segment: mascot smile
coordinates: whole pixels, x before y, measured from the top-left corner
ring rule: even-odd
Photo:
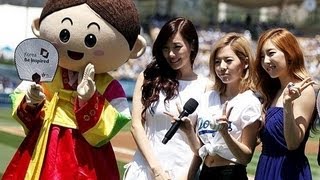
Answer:
[[[130,59],[135,59],[143,54],[146,44],[144,39],[140,34],[140,25],[138,12],[132,0],[48,0],[43,9],[40,18],[34,21],[32,28],[35,35],[52,43],[58,51],[59,55],[58,69],[52,82],[42,82],[38,84],[24,81],[17,87],[11,97],[13,104],[13,117],[23,126],[26,136],[7,168],[2,178],[7,179],[102,179],[116,180],[120,178],[114,153],[110,140],[120,131],[123,126],[131,120],[129,106],[124,91],[119,82],[107,73],[118,68]]]

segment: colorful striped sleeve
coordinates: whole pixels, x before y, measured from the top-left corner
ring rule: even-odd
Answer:
[[[123,127],[127,123],[131,120],[130,112],[128,103],[124,92],[119,82],[113,79],[102,95],[97,92],[84,106],[76,110],[76,116],[79,128],[85,138],[92,146],[96,146],[98,147],[103,145],[110,141]]]
[[[29,130],[32,128],[42,124],[42,121],[40,120],[43,115],[41,111],[42,107],[43,107],[43,103],[34,108],[28,108],[25,98],[25,90],[30,84],[30,82],[23,81],[14,91],[10,96],[12,103],[12,117],[20,124],[21,124],[25,132],[25,134],[28,134]]]

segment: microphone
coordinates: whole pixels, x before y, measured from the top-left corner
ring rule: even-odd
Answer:
[[[178,118],[181,119],[183,117],[188,116],[188,115],[193,113],[196,109],[198,105],[198,103],[195,99],[191,98],[185,103],[184,107],[183,105],[183,110],[180,114]],[[165,144],[171,139],[178,129],[182,121],[181,120],[179,121],[175,121],[172,125],[168,131],[165,135],[165,136],[162,141],[163,144]]]

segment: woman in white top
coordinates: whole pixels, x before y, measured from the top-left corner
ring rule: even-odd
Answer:
[[[189,138],[197,151],[195,153],[198,157],[195,156],[194,161],[189,173],[189,179],[194,179],[195,170],[201,159],[203,160],[203,165],[200,174],[199,179],[247,179],[246,166],[251,160],[256,145],[258,132],[259,131],[261,115],[261,104],[258,98],[254,93],[255,89],[254,82],[255,73],[252,64],[254,59],[250,44],[242,35],[235,33],[229,33],[220,39],[213,48],[210,58],[210,71],[215,80],[214,90],[207,92],[201,100],[198,109],[198,118],[196,132],[200,140],[196,141],[198,138]],[[189,134],[194,134],[192,129],[182,126],[182,130]],[[185,126],[187,122],[193,122],[186,120],[189,118],[183,118]]]
[[[129,180],[136,180],[169,179],[173,180],[186,178],[193,155],[189,145],[187,136],[179,129],[168,143],[164,144],[161,142],[171,125],[171,118],[162,112],[169,111],[178,114],[177,105],[182,105],[191,98],[200,101],[200,97],[204,94],[208,80],[196,74],[193,70],[193,64],[198,51],[198,38],[196,30],[191,21],[180,17],[168,21],[162,28],[154,43],[152,52],[154,59],[138,77],[133,97],[132,122],[131,131],[138,147],[132,162],[126,165],[127,170],[124,179]],[[191,114],[190,119],[195,122],[196,120],[195,115]]]

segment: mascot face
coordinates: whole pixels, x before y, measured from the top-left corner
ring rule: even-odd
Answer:
[[[144,52],[145,42],[136,43],[133,48],[130,49],[127,39],[115,28],[100,16],[99,14],[92,10],[88,4],[84,3],[82,4],[61,9],[50,14],[43,18],[39,26],[39,37],[49,41],[58,49],[59,55],[59,66],[69,70],[78,72],[83,71],[88,63],[92,63],[94,65],[96,74],[103,73],[116,69],[123,64],[130,58],[140,57],[142,48]],[[136,39],[141,40],[141,35]],[[137,55],[137,51],[140,51],[140,55]],[[135,52],[135,56],[131,54]]]

